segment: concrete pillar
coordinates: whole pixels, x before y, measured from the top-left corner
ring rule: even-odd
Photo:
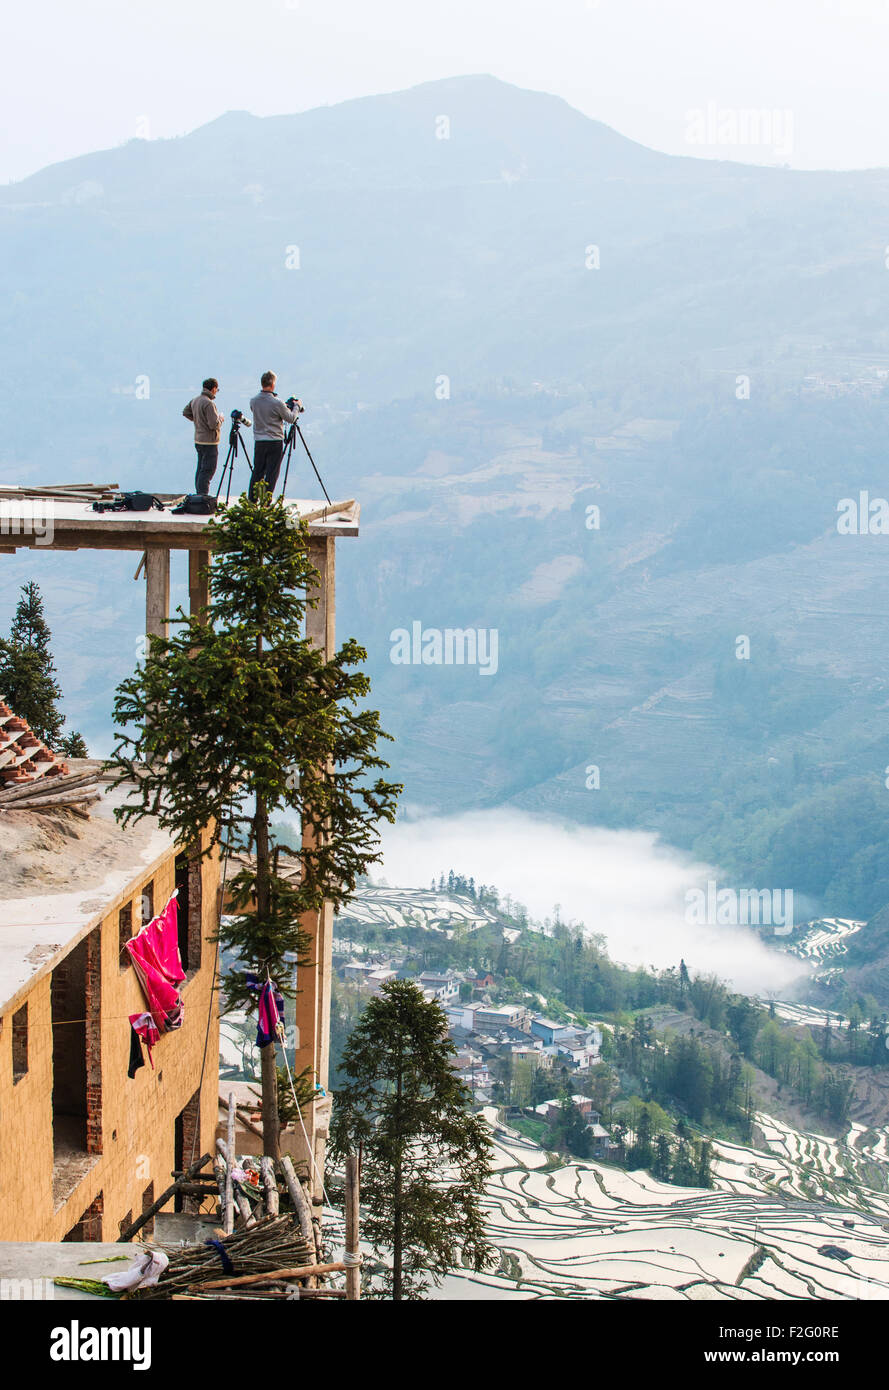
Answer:
[[[310,958],[314,965],[299,971],[296,1019],[299,1040],[296,1055],[296,1073],[308,1066],[322,1086],[327,1088],[329,1077],[329,1039],[331,988],[333,922],[332,907],[326,903],[321,912],[304,914],[300,924],[311,939]],[[310,558],[319,573],[319,584],[313,596],[318,598],[318,606],[308,609],[306,628],[308,638],[330,659],[335,652],[335,538],[314,537],[310,541]],[[304,830],[304,843],[308,843],[309,830]],[[309,1132],[317,1155],[319,1150]]]
[[[170,602],[170,549],[159,547],[148,547],[145,552],[146,588],[146,623],[145,632],[147,637],[158,636],[167,637]]]

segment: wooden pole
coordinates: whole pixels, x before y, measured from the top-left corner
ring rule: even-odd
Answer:
[[[351,1155],[346,1158],[345,1171],[345,1222],[346,1280],[346,1297],[351,1300],[359,1300],[361,1295],[360,1267],[357,1263],[359,1256],[359,1220],[360,1198],[359,1171],[357,1156]]]
[[[259,1137],[262,1137],[262,1131],[256,1124],[252,1122],[249,1116],[242,1107],[236,1105],[236,1114],[237,1118],[244,1127]],[[220,1106],[225,1108],[227,1103],[224,1097],[220,1095],[219,1100]]]
[[[225,1180],[225,1187],[230,1190],[230,1198],[226,1197],[224,1204],[223,1215],[226,1216],[226,1202],[230,1201],[230,1210],[231,1230],[225,1229],[224,1219],[224,1234],[232,1234],[234,1227],[234,1207],[237,1206],[238,1211],[246,1226],[255,1226],[255,1218],[251,1207],[246,1197],[240,1188],[235,1188],[231,1173],[236,1164],[229,1156],[229,1151],[224,1140],[217,1139],[216,1144],[217,1150],[226,1163]]]
[[[219,1196],[219,1213],[224,1225],[226,1206],[226,1170],[218,1161],[214,1165],[214,1173],[216,1180]]]
[[[227,1141],[224,1227],[226,1234],[232,1234],[234,1227],[233,1190],[232,1170],[235,1160],[235,1126],[236,1112],[234,1092],[230,1091],[228,1097]]]
[[[295,1171],[290,1156],[285,1154],[280,1161],[288,1191],[296,1213],[298,1217],[301,1235],[315,1246],[315,1241],[310,1208]]]
[[[341,1262],[324,1263],[295,1268],[288,1268],[243,1276],[225,1277],[188,1286],[192,1291],[243,1286],[294,1279],[301,1279],[345,1271],[345,1265]]]
[[[263,1155],[260,1161],[260,1166],[264,1187],[265,1211],[271,1216],[276,1218],[279,1214],[279,1196],[277,1188],[277,1181],[271,1159]]]
[[[211,1160],[211,1155],[207,1153],[194,1163],[181,1178],[176,1179],[142,1215],[121,1233],[118,1239],[118,1243],[124,1243],[129,1241],[175,1194],[180,1187]]]

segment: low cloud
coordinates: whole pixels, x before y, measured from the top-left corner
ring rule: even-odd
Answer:
[[[562,921],[582,921],[588,930],[602,934],[613,960],[635,966],[676,967],[682,957],[692,973],[713,973],[743,992],[791,992],[791,983],[808,973],[801,961],[770,948],[752,930],[741,927],[701,925],[686,920],[689,889],[706,890],[708,879],[733,887],[777,888],[782,885],[735,884],[719,871],[659,842],[652,833],[580,827],[507,808],[445,817],[418,815],[383,830],[384,863],[380,872],[392,887],[424,887],[450,869],[488,885],[526,906],[534,920],[552,916],[557,903]]]

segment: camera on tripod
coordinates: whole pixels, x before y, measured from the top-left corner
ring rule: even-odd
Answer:
[[[247,426],[252,425],[250,420],[240,409],[235,409],[231,411],[231,419],[234,427]]]
[[[304,413],[304,407],[299,400],[294,396],[287,398],[285,403],[290,411],[297,410],[297,413]]]

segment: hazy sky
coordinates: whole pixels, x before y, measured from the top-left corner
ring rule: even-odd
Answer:
[[[487,72],[523,86],[559,94],[585,113],[652,147],[675,153],[786,163],[801,168],[889,166],[889,88],[885,76],[889,23],[889,0],[619,0],[201,0],[47,0],[39,6],[16,5],[5,12],[0,180],[20,177],[47,164],[135,137],[180,135],[232,108],[260,115],[284,113],[460,74]],[[736,147],[731,123],[750,110],[769,111],[779,137]],[[719,146],[691,113],[705,113],[728,112]]]

